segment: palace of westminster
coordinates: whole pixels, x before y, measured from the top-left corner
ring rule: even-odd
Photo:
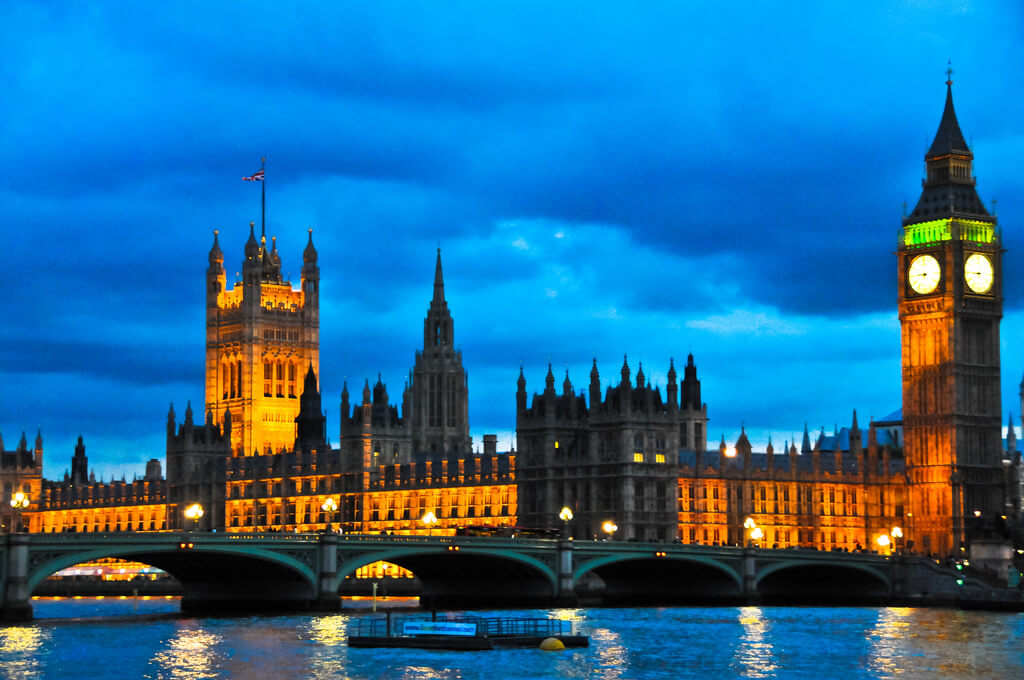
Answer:
[[[665,394],[624,360],[617,385],[603,384],[595,359],[586,390],[575,390],[567,373],[559,390],[549,366],[542,392],[530,394],[521,368],[516,391],[516,451],[498,453],[495,435],[484,435],[482,451],[474,451],[469,433],[467,380],[445,296],[440,250],[422,340],[398,407],[380,380],[351,396],[346,385],[340,398],[339,447],[329,447],[319,388],[319,267],[310,229],[298,289],[282,277],[277,245],[249,231],[240,279],[228,288],[222,251],[215,231],[206,280],[205,408],[197,415],[189,405],[180,424],[172,406],[167,418],[166,479],[159,460],[150,461],[141,480],[99,482],[90,474],[81,437],[62,482],[42,479],[43,438],[0,451],[3,525],[35,532],[165,531],[192,527],[226,532],[323,531],[454,534],[459,528],[563,527],[562,506],[574,511],[564,529],[577,539],[606,536],[605,522],[615,523],[614,539],[732,545],[746,543],[755,524],[760,546],[851,550],[876,547],[879,537],[900,534],[903,549],[944,556],[984,532],[1005,534],[1021,515],[1021,465],[1012,419],[1004,442],[1001,426],[999,328],[1002,311],[1002,249],[995,219],[977,196],[970,152],[955,118],[950,83],[938,132],[925,157],[926,175],[918,204],[904,219],[896,257],[902,353],[903,410],[861,429],[855,412],[849,427],[812,435],[805,429],[802,442],[754,453],[744,433],[735,443],[707,446],[707,414],[692,354],[678,372],[670,358]],[[200,520],[185,519],[184,509],[197,502],[205,510]]]

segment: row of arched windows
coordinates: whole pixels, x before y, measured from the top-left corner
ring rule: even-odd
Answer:
[[[264,397],[297,398],[300,394],[299,378],[300,374],[298,362],[283,360],[265,360],[263,364],[263,393]],[[241,359],[222,362],[221,375],[222,399],[242,398],[243,363]]]

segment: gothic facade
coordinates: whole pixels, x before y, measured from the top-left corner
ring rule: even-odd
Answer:
[[[904,221],[897,252],[899,310],[902,344],[902,382],[906,464],[910,487],[910,508],[915,523],[911,535],[925,551],[945,554],[965,543],[971,530],[1004,514],[1001,422],[999,326],[1002,315],[1002,249],[995,216],[989,214],[977,194],[972,168],[973,158],[957,121],[952,98],[952,80],[947,80],[946,102],[938,130],[925,158],[926,172],[920,200]]]
[[[16,447],[9,451],[5,449],[2,434],[0,434],[0,508],[0,533],[20,530],[24,524],[22,513],[34,499],[39,498],[42,485],[43,445],[41,432],[37,433],[34,446],[30,447],[24,431]]]
[[[216,422],[224,422],[226,413],[230,414],[232,452],[236,455],[251,455],[288,450],[294,442],[294,420],[299,410],[299,399],[303,376],[309,367],[319,374],[319,267],[310,229],[303,257],[300,287],[296,290],[283,276],[275,237],[268,248],[265,233],[256,241],[254,224],[250,224],[250,235],[245,245],[240,278],[228,289],[223,255],[216,230],[208,259],[206,303],[206,404]]]
[[[574,537],[589,538],[615,533],[623,539],[668,541],[678,537],[676,510],[680,451],[704,451],[707,416],[706,405],[700,402],[700,387],[692,355],[688,357],[680,402],[674,364],[670,359],[666,397],[646,380],[641,363],[633,386],[629,364],[624,358],[620,383],[603,393],[596,358],[593,363],[588,392],[575,394],[567,371],[560,394],[555,390],[555,378],[549,365],[543,393],[534,395],[528,405],[525,376],[520,372],[516,392],[519,465],[517,470],[520,504],[520,521],[527,526],[544,526],[566,506],[574,513],[566,528]],[[611,533],[604,530],[606,521],[617,527]]]
[[[256,239],[252,224],[239,279],[229,291],[216,231],[207,272],[206,405],[199,420],[188,406],[180,425],[172,407],[167,420],[167,480],[152,460],[143,479],[105,483],[92,480],[81,440],[64,481],[41,482],[42,441],[1,455],[5,499],[26,484],[34,505],[13,517],[35,531],[157,531],[197,527],[231,532],[343,530],[347,532],[446,533],[477,527],[560,527],[574,537],[850,550],[895,544],[922,552],[948,555],[978,527],[1020,512],[1020,459],[1011,422],[1005,457],[1000,432],[998,324],[1001,316],[1001,248],[995,221],[977,199],[968,151],[954,113],[950,88],[936,139],[925,158],[927,173],[920,202],[904,221],[897,257],[903,374],[903,412],[861,429],[855,413],[850,426],[794,442],[755,453],[744,431],[734,444],[707,449],[708,414],[691,354],[680,383],[671,359],[664,393],[624,360],[618,384],[603,387],[595,359],[586,390],[575,391],[567,373],[558,392],[550,366],[541,392],[529,396],[521,369],[515,394],[517,452],[499,453],[494,435],[484,435],[483,451],[474,451],[470,437],[467,381],[445,293],[440,251],[419,349],[399,404],[392,404],[383,380],[365,381],[358,401],[342,389],[338,448],[329,446],[319,384],[319,269],[311,232],[303,256],[302,280],[298,290],[282,278],[276,240]],[[202,519],[189,521],[183,508],[198,502],[206,509]],[[574,514],[564,525],[558,513],[565,506]]]

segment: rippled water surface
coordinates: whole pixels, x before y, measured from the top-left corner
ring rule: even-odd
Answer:
[[[349,649],[346,644],[347,627],[362,614],[221,619],[192,619],[163,616],[177,611],[177,600],[36,600],[36,622],[30,626],[0,628],[0,678],[133,678],[176,679],[219,678],[467,678],[757,678],[780,677],[837,678],[1024,678],[1024,614],[979,613],[940,609],[739,607],[735,608],[565,609],[485,613],[494,616],[542,616],[573,619],[579,631],[592,637],[590,648],[553,653],[530,649],[507,649],[483,652],[455,652],[416,650]]]

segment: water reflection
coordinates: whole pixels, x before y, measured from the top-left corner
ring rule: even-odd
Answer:
[[[348,664],[347,627],[351,617],[346,615],[315,616],[310,622],[306,636],[307,640],[315,645],[314,649],[309,660],[307,677],[317,680],[335,680],[349,676],[346,670]]]
[[[628,669],[628,649],[623,643],[620,634],[607,628],[596,628],[591,633],[591,646],[595,649],[598,663],[598,669],[597,677],[607,680],[621,678]]]
[[[871,647],[868,663],[868,667],[876,677],[886,678],[895,676],[903,670],[904,662],[902,658],[905,654],[908,639],[917,635],[911,631],[910,618],[914,610],[907,608],[893,608],[881,609],[876,625],[868,634]]]
[[[223,640],[220,636],[203,629],[197,621],[183,624],[191,627],[180,629],[175,637],[168,641],[166,648],[156,653],[150,662],[150,666],[156,666],[156,678],[170,678],[176,680],[196,680],[217,677],[221,669],[220,657],[214,648]]]
[[[320,616],[313,618],[309,628],[309,639],[315,642],[329,646],[333,646],[345,644],[347,639],[347,627],[350,617],[346,615],[331,615],[329,616]]]
[[[2,677],[18,680],[41,677],[40,652],[44,645],[49,642],[51,635],[49,630],[26,626],[0,628],[0,648],[3,652],[2,665],[0,669]]]
[[[733,666],[746,677],[758,678],[776,675],[777,666],[773,658],[774,654],[772,644],[766,639],[770,630],[770,626],[762,610],[758,607],[740,607],[738,618],[744,632],[734,652]]]

